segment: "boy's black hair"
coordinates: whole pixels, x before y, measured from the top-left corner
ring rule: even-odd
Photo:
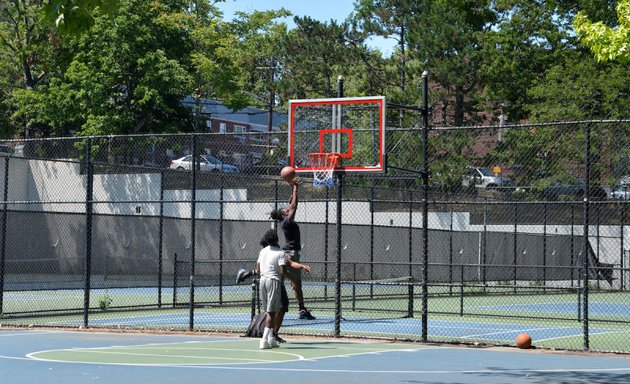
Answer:
[[[284,218],[282,209],[278,209],[271,211],[270,216],[273,220],[278,221],[282,221]]]
[[[269,245],[277,247],[279,247],[279,239],[276,231],[272,229],[270,229],[265,233],[260,241],[260,246],[265,247]]]

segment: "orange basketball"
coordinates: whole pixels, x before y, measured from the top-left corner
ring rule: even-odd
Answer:
[[[516,338],[516,343],[517,347],[523,349],[527,349],[531,348],[532,339],[529,335],[525,333],[520,333]]]
[[[281,170],[280,175],[284,180],[288,182],[292,180],[296,177],[296,174],[295,169],[289,166],[286,166]]]

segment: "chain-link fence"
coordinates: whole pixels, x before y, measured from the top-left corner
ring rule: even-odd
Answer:
[[[387,174],[343,176],[343,186],[313,188],[305,175],[296,219],[302,231],[302,261],[313,268],[304,278],[305,302],[317,320],[300,320],[289,288],[292,308],[285,318],[283,333],[510,345],[518,333],[529,332],[539,347],[630,352],[630,226],[630,121],[596,121],[492,127],[433,127],[428,133],[429,188],[424,192],[422,176],[422,131],[417,113],[389,108],[387,119]],[[39,139],[2,142],[7,153],[0,158],[2,205],[0,231],[0,323],[7,325],[118,327],[244,332],[257,305],[255,284],[234,282],[238,268],[254,268],[261,235],[273,226],[268,212],[286,205],[291,190],[278,176],[287,152],[286,133],[220,133]],[[423,218],[424,203],[429,211]]]

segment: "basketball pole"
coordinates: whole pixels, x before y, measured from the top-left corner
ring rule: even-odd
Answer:
[[[336,271],[335,286],[335,337],[340,337],[340,325],[342,317],[341,308],[341,269],[342,229],[341,225],[342,221],[342,202],[343,180],[343,173],[338,170],[335,174],[337,181],[336,207],[337,209],[336,215],[337,239],[336,245],[337,259]],[[337,98],[343,98],[343,86],[344,78],[340,75],[337,81],[338,88],[337,93]]]

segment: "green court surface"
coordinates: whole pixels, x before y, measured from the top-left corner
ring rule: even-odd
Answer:
[[[409,345],[388,343],[367,343],[324,341],[305,341],[286,344],[281,348],[269,350],[259,350],[258,339],[230,339],[213,341],[193,341],[181,343],[160,343],[126,346],[115,346],[95,348],[79,348],[52,350],[32,353],[27,356],[32,359],[62,362],[73,362],[142,365],[171,365],[242,364],[284,362],[335,357],[349,356],[374,353],[384,353],[390,351],[404,351],[417,350],[419,346],[413,347]]]

